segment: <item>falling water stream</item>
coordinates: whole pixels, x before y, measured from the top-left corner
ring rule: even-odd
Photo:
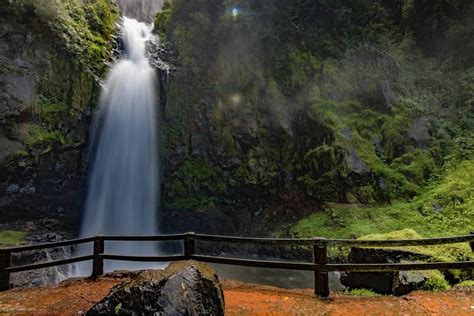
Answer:
[[[150,65],[146,52],[146,43],[152,35],[150,26],[125,17],[123,23],[123,39],[125,51],[120,61],[113,66],[103,87],[100,100],[99,111],[94,123],[91,138],[90,165],[85,212],[81,228],[81,236],[93,236],[98,234],[111,235],[150,235],[157,234],[157,211],[159,195],[159,186],[156,109],[157,105],[156,91],[158,82],[154,71]],[[120,244],[107,243],[107,253],[133,255],[152,255],[157,252],[156,245],[143,243],[139,244],[121,242]],[[112,262],[106,262],[106,271],[121,268],[133,268],[129,262],[123,265]]]

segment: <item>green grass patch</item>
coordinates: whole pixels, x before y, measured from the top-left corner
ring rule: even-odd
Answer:
[[[362,288],[358,289],[348,289],[344,290],[344,294],[352,296],[358,296],[373,297],[377,297],[382,295],[380,294],[379,294],[369,289]]]
[[[451,244],[431,246],[418,246],[396,247],[383,247],[386,249],[393,249],[404,250],[432,257],[436,261],[448,262],[457,261],[466,261],[474,259],[471,249],[467,243],[459,243],[457,244]],[[385,234],[373,234],[364,236],[358,239],[365,240],[399,240],[422,239],[423,237],[415,231],[411,229],[403,229],[405,230],[396,231]]]
[[[474,287],[474,280],[466,280],[464,281],[463,281],[456,286],[467,287]]]
[[[26,236],[26,232],[16,231],[7,230],[5,231],[1,231],[0,234],[0,247],[4,247],[13,246],[21,244],[24,240]]]

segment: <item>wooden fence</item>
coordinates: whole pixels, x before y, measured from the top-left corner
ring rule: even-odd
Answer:
[[[340,246],[351,247],[355,246],[376,247],[423,246],[459,243],[469,243],[474,251],[474,234],[464,236],[413,240],[356,240],[313,238],[302,239],[280,238],[256,238],[221,236],[190,233],[183,234],[152,236],[101,236],[28,246],[0,249],[0,291],[8,290],[10,286],[10,274],[20,272],[92,260],[92,277],[98,277],[104,273],[104,260],[147,262],[170,262],[184,260],[194,260],[202,262],[268,268],[314,271],[315,277],[314,291],[316,295],[324,297],[329,296],[328,272],[334,271],[347,272],[372,272],[418,270],[443,269],[474,269],[474,261],[454,262],[400,263],[334,264],[328,262],[328,246]],[[201,241],[240,244],[251,244],[263,246],[298,246],[313,247],[313,262],[298,262],[259,260],[203,255],[197,253],[196,243]],[[105,241],[182,241],[184,250],[183,254],[167,256],[132,256],[105,254]],[[93,254],[53,261],[17,266],[11,266],[11,255],[14,253],[83,244],[93,243]]]

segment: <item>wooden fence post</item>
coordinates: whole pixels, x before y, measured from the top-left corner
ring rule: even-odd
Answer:
[[[93,256],[94,254],[93,263],[92,278],[96,278],[103,274],[104,272],[104,267],[103,258],[100,256],[104,254],[105,247],[104,246],[104,240],[103,236],[100,235],[95,237],[94,241]]]
[[[327,264],[327,248],[325,245],[315,244],[313,247],[313,262],[319,265],[318,269],[315,270],[315,295],[322,297],[329,297],[329,287],[328,272],[321,272],[321,268]]]
[[[186,259],[189,260],[191,259],[192,255],[194,255],[196,250],[195,247],[195,240],[193,236],[196,233],[192,232],[187,232],[184,241],[184,254]]]
[[[11,255],[12,254],[8,251],[2,250],[0,252],[0,291],[4,291],[10,289],[10,273],[4,269],[10,267]]]
[[[470,246],[473,253],[474,251],[474,242],[470,242]],[[474,235],[474,232],[470,232],[471,235]]]

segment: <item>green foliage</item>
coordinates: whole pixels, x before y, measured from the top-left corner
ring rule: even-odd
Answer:
[[[122,303],[120,303],[116,305],[115,308],[115,314],[121,314],[122,312]]]
[[[116,6],[113,2],[106,0],[17,0],[9,3],[18,15],[21,11],[25,15],[31,12],[34,14],[26,20],[36,28],[41,29],[47,27],[55,40],[54,42],[73,55],[83,67],[92,67],[103,71],[103,61],[107,51],[111,47],[105,43],[112,39],[112,36],[115,31],[115,24],[118,20],[119,16],[118,10]]]
[[[13,246],[21,244],[24,240],[26,236],[26,233],[20,231],[16,231],[6,230],[0,232],[0,247],[4,247]]]
[[[118,19],[118,11],[116,7],[112,5],[110,1],[106,0],[84,0],[84,8],[85,16],[88,22],[90,29],[95,37],[96,42],[102,42],[102,44],[112,39],[112,35],[115,31],[115,24]]]
[[[59,131],[51,131],[36,125],[31,125],[27,131],[28,137],[26,141],[27,145],[32,146],[38,146],[47,145],[53,143],[57,143],[61,145],[66,145],[66,137]]]
[[[281,84],[291,89],[285,93],[292,91],[298,91],[307,86],[308,82],[311,82],[316,73],[320,71],[322,66],[320,61],[310,53],[297,50],[290,53],[276,71],[276,76],[279,76]]]
[[[467,287],[474,287],[474,280],[465,280],[467,281],[463,281],[456,286]]]
[[[444,277],[443,274],[438,271],[423,271],[423,272],[427,278],[427,279],[422,285],[417,288],[420,290],[432,291],[436,292],[443,291],[450,289],[451,287]]]
[[[380,294],[379,294],[369,289],[362,288],[358,289],[346,289],[344,290],[344,294],[351,296],[355,296],[372,297],[377,297],[382,295]]]
[[[166,35],[169,28],[169,23],[170,25],[172,15],[172,11],[171,7],[170,7],[162,9],[160,12],[157,13],[154,23],[154,29],[153,31],[158,34],[162,40],[166,40]]]

